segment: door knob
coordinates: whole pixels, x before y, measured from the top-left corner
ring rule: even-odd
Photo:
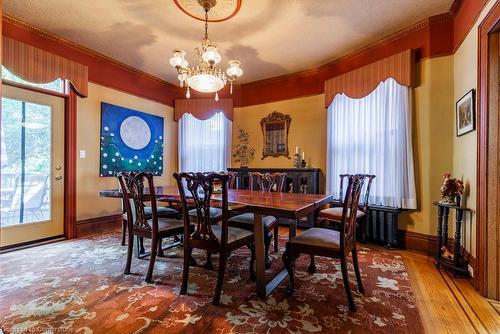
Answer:
[[[63,177],[60,175],[56,175],[55,178],[57,180],[61,180]]]
[[[61,170],[62,169],[61,165],[56,165],[55,169],[57,170]]]

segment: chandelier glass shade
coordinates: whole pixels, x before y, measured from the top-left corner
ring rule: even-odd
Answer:
[[[234,81],[243,74],[239,60],[230,60],[228,67],[225,71],[215,66],[223,59],[215,46],[208,37],[208,13],[211,7],[215,5],[216,1],[207,1],[199,0],[200,5],[205,9],[205,36],[201,43],[201,47],[195,48],[195,53],[198,59],[199,65],[190,67],[188,62],[185,58],[186,54],[184,51],[177,49],[173,50],[173,55],[170,59],[170,63],[179,73],[178,78],[181,87],[186,87],[186,98],[190,98],[190,89],[205,93],[215,93],[215,99],[218,100],[218,91],[225,87],[229,81],[230,87],[230,92],[232,95],[233,85]]]

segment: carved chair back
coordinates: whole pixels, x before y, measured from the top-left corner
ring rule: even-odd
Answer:
[[[373,179],[377,176],[370,174],[357,174],[363,176],[368,180],[366,183],[366,188],[364,194],[361,201],[358,203],[358,207],[360,211],[366,212],[368,205],[369,196],[372,183]],[[339,175],[340,179],[339,200],[340,203],[343,203],[343,192],[344,186],[348,181],[351,174],[341,174]]]
[[[249,172],[249,190],[260,190],[266,192],[282,192],[283,187],[285,182],[286,173],[269,173]]]
[[[196,241],[198,245],[205,245],[212,247],[218,244],[218,240],[212,229],[212,224],[210,218],[210,208],[213,202],[212,197],[214,193],[214,185],[220,184],[222,200],[217,207],[222,208],[222,221],[221,219],[222,228],[220,244],[223,250],[227,242],[228,193],[228,187],[229,175],[222,173],[175,173],[174,176],[178,185],[181,202],[184,221],[184,228],[185,242],[192,240]],[[189,216],[189,206],[196,208],[196,217]],[[194,232],[191,233],[190,228],[194,217],[195,227]]]
[[[227,173],[229,177],[229,183],[228,188],[231,189],[237,189],[238,183],[239,179],[238,181],[239,175],[238,177],[238,172],[232,171],[230,171]]]
[[[153,174],[144,172],[121,172],[117,175],[122,191],[123,201],[129,224],[132,228],[144,231],[151,231],[157,234],[158,226],[157,205],[153,178]],[[151,202],[152,215],[150,224],[144,210],[145,206],[145,202]],[[145,192],[145,179],[149,192]]]
[[[365,176],[362,174],[349,175],[345,198],[343,202],[342,220],[340,226],[340,243],[342,248],[349,250],[349,246],[355,244],[355,235],[357,212],[360,197],[364,182]]]
[[[371,174],[362,174],[365,178],[365,183],[366,185],[364,195],[358,206],[359,210],[366,213],[368,207],[368,203],[371,187],[373,180],[376,176]]]

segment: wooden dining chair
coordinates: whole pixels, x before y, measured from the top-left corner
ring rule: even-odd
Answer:
[[[286,173],[269,173],[249,172],[249,190],[260,190],[264,192],[281,192],[285,183]],[[278,229],[279,227],[277,218],[273,216],[263,216],[263,222],[265,229],[265,256],[266,260],[265,262],[266,268],[270,268],[271,262],[268,255],[271,241],[273,237],[273,233],[270,231],[274,231],[274,251],[278,253]],[[229,225],[245,229],[253,232],[254,226],[254,213],[243,213],[229,218]]]
[[[365,177],[365,186],[364,193],[358,204],[358,208],[356,218],[356,229],[358,238],[362,242],[366,242],[366,230],[368,203],[371,187],[373,180],[376,176],[371,174],[358,174]],[[340,179],[339,198],[331,203],[331,207],[320,211],[319,214],[320,225],[324,219],[325,219],[338,225],[341,221],[343,201],[344,187],[349,180],[350,174],[339,174]]]
[[[356,310],[350,287],[347,266],[347,255],[352,252],[352,256],[359,292],[364,293],[358,262],[356,243],[356,233],[355,229],[356,221],[356,214],[351,214],[357,212],[359,200],[365,177],[362,175],[351,175],[348,180],[348,184],[344,201],[343,201],[340,231],[330,229],[315,227],[307,230],[288,241],[286,245],[286,250],[283,256],[283,261],[289,274],[290,282],[286,290],[286,295],[291,296],[294,290],[294,272],[295,260],[303,253],[313,256],[323,256],[331,258],[339,258],[340,260],[344,285],[351,312]],[[311,266],[307,269],[311,272],[315,272],[316,268]]]
[[[157,204],[152,173],[120,172],[118,177],[123,194],[125,209],[128,218],[128,247],[126,264],[124,274],[130,274],[131,262],[132,257],[134,236],[151,239],[151,245],[149,265],[145,280],[151,282],[154,266],[160,243],[163,238],[172,237],[183,234],[184,230],[184,222],[180,219],[159,217],[157,209]],[[146,202],[151,202],[151,214],[150,218],[146,213],[145,207]],[[149,194],[144,193],[144,180],[146,180],[146,184],[149,189]],[[179,245],[176,242],[172,247]]]
[[[219,253],[218,276],[212,305],[219,305],[227,259],[231,252],[241,247],[246,246],[251,249],[250,274],[254,277],[253,265],[255,258],[255,252],[253,247],[254,239],[253,233],[243,229],[228,226],[228,175],[216,173],[174,173],[178,185],[184,219],[184,262],[180,294],[184,296],[187,292],[189,273],[189,264],[194,248],[206,250],[211,253]],[[209,212],[212,206],[212,197],[214,190],[214,183],[217,181],[221,182],[221,204],[222,216],[220,224],[214,224],[210,221]],[[189,209],[188,202],[191,198],[195,205],[196,217],[194,231],[190,230],[191,221],[188,214]]]

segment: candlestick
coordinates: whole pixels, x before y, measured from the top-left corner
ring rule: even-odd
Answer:
[[[302,160],[305,160],[305,153],[303,150],[302,155]]]
[[[301,164],[299,152],[298,154],[297,152],[294,156],[294,167],[299,168],[301,167]]]
[[[295,154],[298,154],[299,153],[299,149],[297,145],[295,148]]]

